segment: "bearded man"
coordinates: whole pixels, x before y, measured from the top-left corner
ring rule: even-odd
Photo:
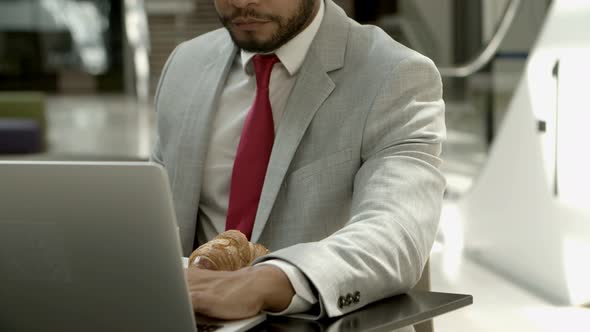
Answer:
[[[432,61],[394,41],[378,27],[359,25],[331,0],[213,0],[224,27],[183,43],[174,50],[163,71],[156,96],[158,139],[151,158],[165,167],[169,175],[184,255],[228,229],[239,229],[253,242],[265,245],[272,251],[249,268],[228,272],[189,268],[187,274],[194,310],[209,316],[228,319],[245,318],[263,311],[281,315],[296,314],[311,318],[340,316],[383,298],[405,292],[416,284],[426,263],[437,230],[445,182],[439,170],[441,146],[445,133],[441,78]]]

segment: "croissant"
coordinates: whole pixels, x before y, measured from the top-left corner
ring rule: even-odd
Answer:
[[[262,245],[249,242],[245,235],[236,230],[230,230],[220,234],[215,238],[196,249],[189,257],[189,265],[205,269],[223,271],[234,271],[249,266],[257,258],[268,254],[269,250]]]

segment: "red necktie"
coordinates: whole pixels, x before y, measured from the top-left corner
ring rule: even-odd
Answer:
[[[226,222],[226,230],[235,229],[244,233],[249,240],[252,232],[274,140],[274,124],[271,106],[269,98],[269,82],[273,66],[279,61],[276,55],[255,55],[253,61],[257,84],[255,101],[245,121],[235,159],[232,174],[228,212]]]

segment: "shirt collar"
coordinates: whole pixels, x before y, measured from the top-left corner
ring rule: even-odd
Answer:
[[[319,29],[324,16],[325,5],[323,0],[320,3],[320,9],[311,23],[301,32],[288,42],[272,53],[275,53],[290,75],[296,74],[300,69],[312,43]],[[243,68],[250,76],[253,72],[250,65],[252,58],[258,53],[252,53],[241,49],[241,60]]]

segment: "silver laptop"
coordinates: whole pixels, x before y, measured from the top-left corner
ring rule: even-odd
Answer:
[[[180,242],[166,173],[159,165],[144,163],[90,163],[0,162],[0,331],[192,331],[196,331],[196,323],[190,303],[181,256]],[[206,321],[203,326],[207,331],[242,331],[265,319],[262,315],[253,319],[237,322]]]

